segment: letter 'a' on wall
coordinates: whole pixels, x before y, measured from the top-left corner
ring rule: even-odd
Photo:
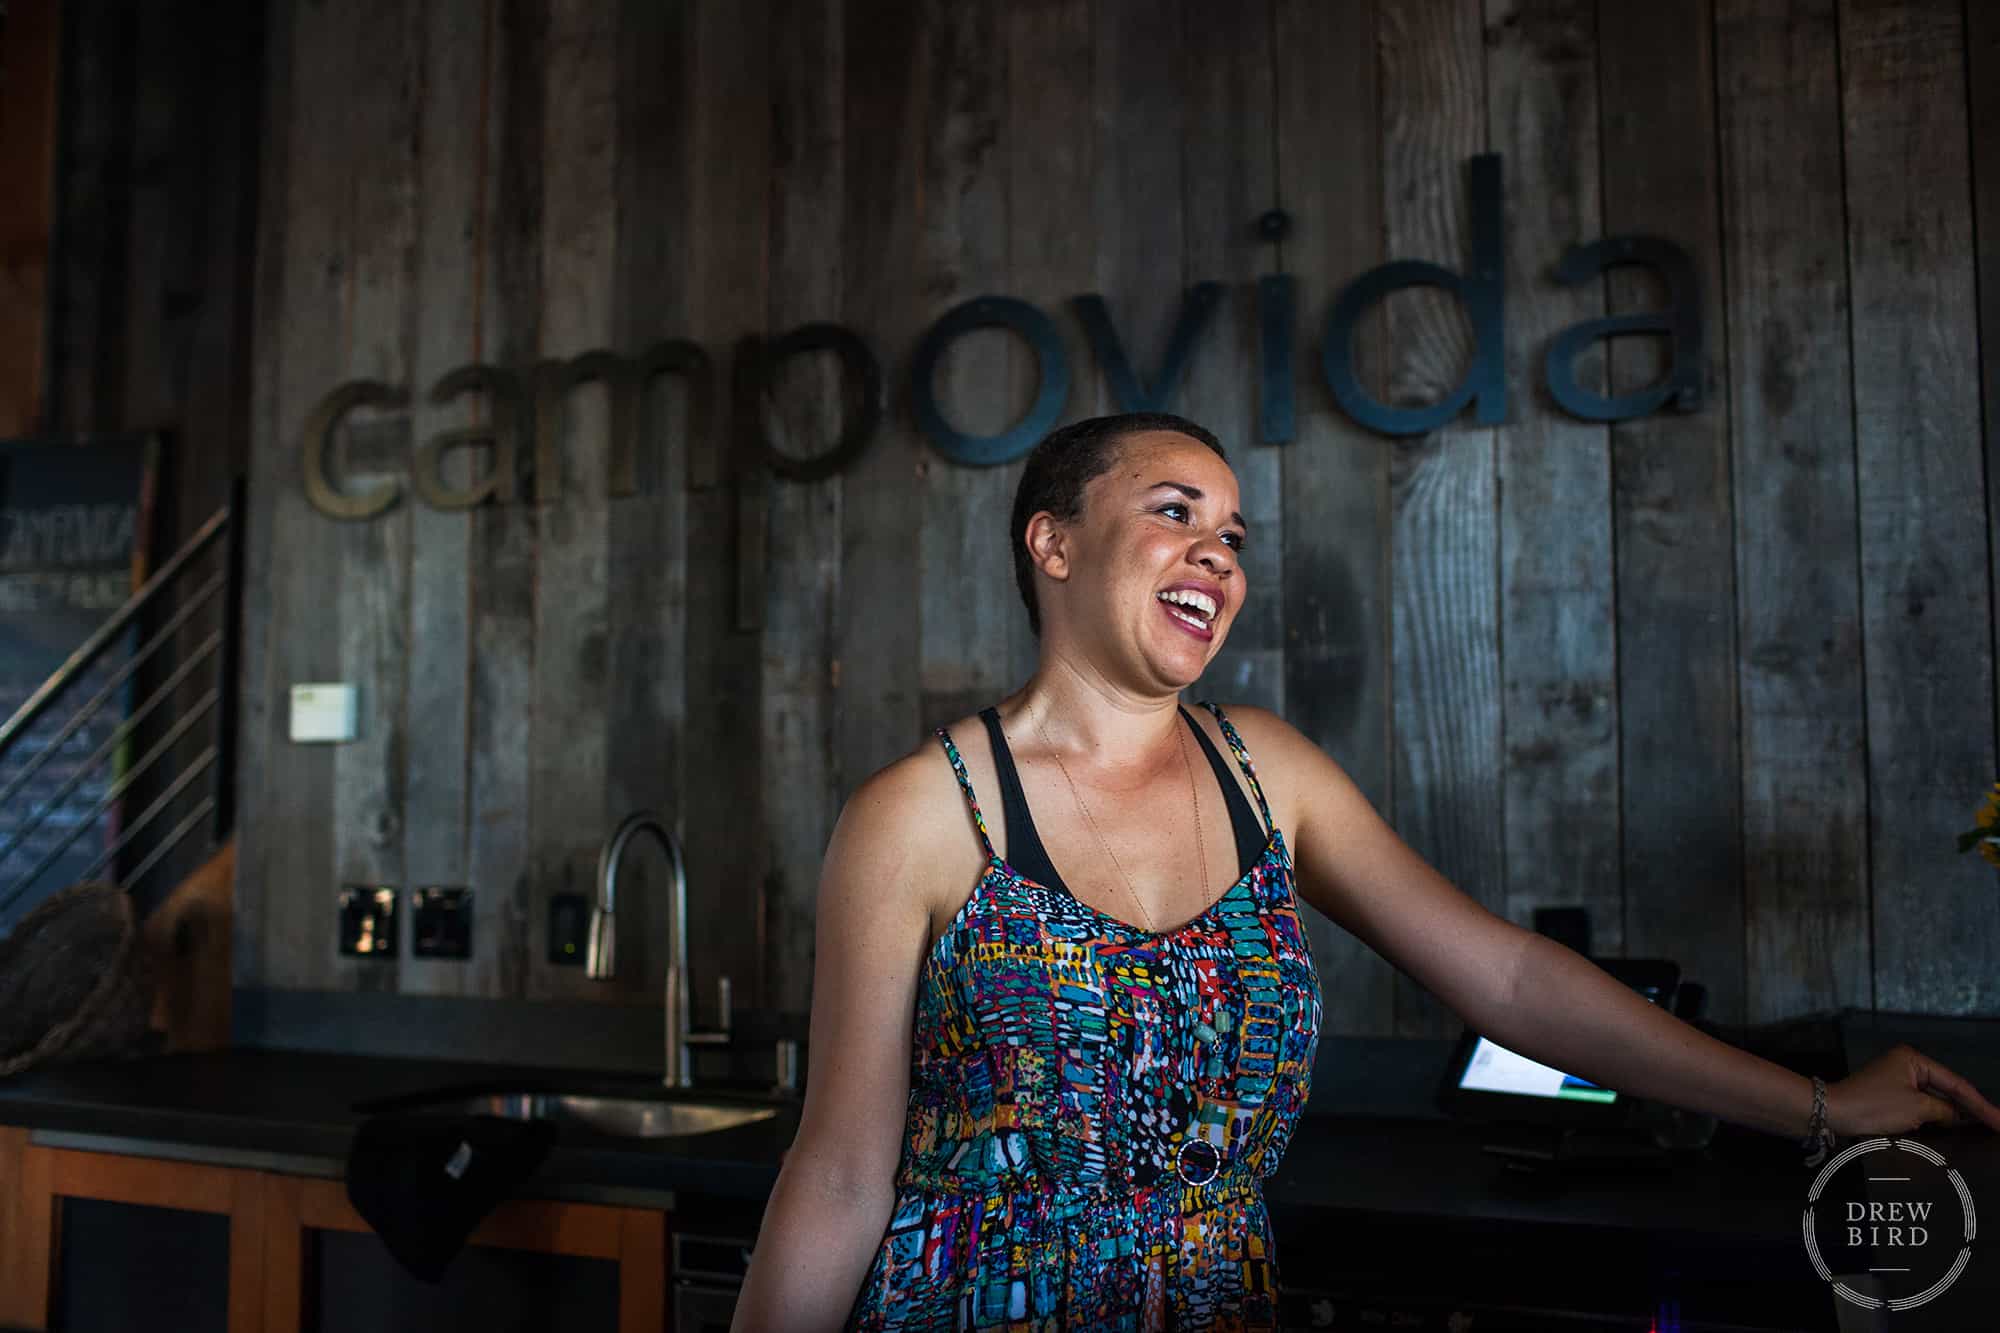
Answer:
[[[490,365],[468,365],[448,373],[431,389],[431,403],[442,407],[464,393],[482,393],[489,399],[491,418],[489,422],[437,432],[418,449],[412,464],[412,485],[428,505],[440,510],[467,509],[491,500],[504,505],[516,502],[520,461],[518,450],[521,422],[526,413],[525,394],[519,375]],[[443,478],[442,460],[454,450],[483,445],[491,450],[490,466],[482,479],[462,490],[452,488]]]
[[[926,332],[911,361],[912,407],[918,424],[941,454],[953,462],[973,466],[1001,465],[1025,454],[1057,423],[1066,405],[1070,386],[1070,369],[1062,339],[1053,321],[1033,304],[1013,298],[987,295],[973,298],[948,311]],[[944,416],[937,400],[935,376],[944,351],[959,336],[977,329],[996,326],[1009,328],[1026,342],[1035,355],[1039,380],[1037,396],[1027,411],[1011,428],[992,436],[974,436],[958,430]]]
[[[1476,402],[1476,418],[1481,424],[1498,425],[1507,420],[1504,341],[1504,219],[1500,155],[1483,153],[1469,162],[1472,273],[1465,277],[1437,264],[1414,260],[1392,261],[1363,274],[1342,291],[1329,314],[1322,345],[1323,369],[1329,388],[1343,410],[1359,424],[1388,436],[1422,435],[1452,420],[1469,402]],[[1379,402],[1362,387],[1354,370],[1353,337],[1360,316],[1377,301],[1400,288],[1431,284],[1456,294],[1467,306],[1474,336],[1474,352],[1466,376],[1454,392],[1434,404],[1416,408],[1395,408]]]
[[[1569,249],[1555,273],[1560,282],[1572,286],[1595,278],[1607,268],[1626,263],[1653,269],[1666,286],[1668,310],[1588,320],[1564,330],[1551,341],[1546,353],[1545,374],[1552,397],[1567,413],[1592,421],[1619,421],[1645,416],[1668,404],[1681,412],[1699,410],[1703,397],[1704,338],[1699,277],[1693,257],[1672,241],[1651,237],[1616,237]],[[1574,359],[1594,339],[1631,334],[1668,334],[1670,341],[1669,372],[1658,382],[1627,394],[1607,397],[1586,390],[1575,381]]]

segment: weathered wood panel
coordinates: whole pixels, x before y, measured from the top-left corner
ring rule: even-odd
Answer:
[[[56,205],[55,272],[50,280],[46,425],[53,430],[97,430],[116,418],[121,341],[116,334],[116,316],[123,292],[125,226],[124,207],[134,190],[131,183],[138,54],[137,13],[131,7],[102,0],[75,0],[62,7],[65,26],[76,39],[63,44]]]
[[[556,477],[537,475],[535,493],[541,524],[537,537],[534,611],[535,667],[530,769],[529,843],[535,890],[542,894],[565,892],[594,897],[597,854],[607,828],[610,534],[608,480],[612,389],[590,383],[565,396]],[[566,360],[612,343],[619,237],[617,195],[619,27],[615,8],[578,0],[554,0],[549,6],[543,136],[542,295],[539,353],[544,362]],[[530,996],[581,996],[630,989],[631,951],[641,944],[620,911],[617,981],[596,983],[574,968],[531,970]],[[538,911],[530,927],[545,941],[534,952],[546,957],[547,917]],[[561,393],[543,383],[537,393]]]
[[[1983,543],[1991,538],[1978,476],[1981,460],[1971,208],[1960,5],[1933,3],[1842,3],[1839,15],[1857,455],[1867,485],[1860,497],[1860,592],[1868,718],[1869,824],[1877,1004],[1886,1009],[1979,1012],[2000,1003],[2000,903],[1989,867],[1951,852],[1950,834],[1962,826],[1995,772],[1994,735],[1984,716],[1993,694],[1991,599]]]
[[[0,22],[0,76],[6,90],[6,114],[0,117],[0,169],[11,183],[0,206],[0,438],[31,434],[41,423],[47,346],[48,288],[56,187],[54,174],[61,18],[56,0],[30,0],[11,6]]]
[[[1336,408],[1317,371],[1321,329],[1335,291],[1385,259],[1376,3],[1326,6],[1314,0],[1280,0],[1273,19],[1277,203],[1293,220],[1293,232],[1277,247],[1277,268],[1297,283],[1291,380],[1296,398],[1296,439],[1282,447],[1280,601],[1284,623],[1284,716],[1335,759],[1385,817],[1393,815],[1390,664],[1390,442],[1360,428]],[[1328,1029],[1385,1036],[1395,1031],[1395,969],[1316,910],[1308,909],[1307,919]],[[1381,342],[1374,335],[1355,340],[1364,383],[1378,380]]]
[[[529,502],[475,509],[469,541],[472,563],[469,599],[467,882],[474,892],[473,993],[517,998],[528,993],[530,975],[546,956],[547,897],[532,876],[529,838],[530,762],[534,740],[534,639],[535,553],[541,511]],[[546,0],[488,0],[480,35],[486,81],[484,144],[488,155],[478,237],[479,348],[492,365],[514,368],[532,366],[539,343],[543,292],[542,250],[543,146],[548,13]]]
[[[1604,314],[1603,283],[1559,284],[1552,275],[1564,247],[1600,233],[1600,208],[1595,5],[1574,0],[1487,0],[1487,94],[1491,147],[1506,161],[1506,264],[1509,281],[1505,358],[1510,396],[1509,422],[1497,432],[1503,805],[1506,879],[1505,916],[1531,927],[1538,907],[1579,905],[1590,913],[1593,952],[1615,954],[1620,946],[1617,657],[1611,527],[1609,435],[1604,425],[1573,419],[1550,398],[1541,372],[1545,349],[1561,329]],[[1573,367],[1578,384],[1603,392],[1604,358],[1597,343]]]
[[[921,208],[912,260],[926,324],[973,296],[1011,289],[1007,267],[1007,51],[998,31],[999,6],[937,4],[920,7],[926,106],[920,161]],[[923,462],[919,530],[913,535],[921,574],[917,607],[922,727],[931,729],[996,700],[1019,684],[1009,679],[1009,626],[1020,617],[1002,576],[1012,568],[1006,519],[1017,468],[953,466],[930,452]],[[959,428],[985,436],[1005,429],[1016,415],[1012,364],[1017,349],[1013,334],[990,328],[959,338],[946,353],[936,375],[939,400],[953,404]]]
[[[690,498],[687,513],[687,692],[701,706],[689,711],[686,733],[691,777],[680,818],[690,877],[690,954],[694,1020],[705,1025],[713,1019],[718,975],[729,975],[747,1001],[758,967],[755,928],[762,911],[770,853],[763,784],[787,776],[768,771],[761,745],[760,635],[738,629],[736,534],[742,520],[762,517],[767,493],[746,504],[740,497],[762,487],[749,458],[737,451],[726,458],[723,484]],[[726,368],[741,337],[764,334],[770,301],[768,241],[771,183],[771,13],[765,0],[704,0],[696,8],[693,132],[694,216],[711,221],[696,228],[691,245],[691,334]],[[746,433],[721,411],[717,438],[739,451]],[[718,403],[727,402],[726,380],[718,379]]]
[[[277,696],[286,657],[271,641],[274,623],[289,637],[296,603],[283,600],[284,582],[271,569],[275,527],[281,517],[282,457],[273,443],[295,408],[282,393],[284,366],[277,339],[289,301],[295,243],[291,235],[290,154],[272,150],[273,139],[290,147],[291,79],[266,78],[259,115],[267,128],[257,164],[257,196],[265,202],[257,219],[250,346],[249,430],[253,442],[247,466],[239,713],[237,889],[233,917],[232,964],[238,984],[249,986],[293,984],[293,956],[272,939],[272,871],[283,835],[283,813],[257,794],[271,792],[288,756],[279,754],[273,731],[285,718]],[[267,69],[291,70],[293,17],[288,7],[274,6],[263,55]],[[293,530],[306,515],[295,510],[285,531],[289,542],[307,541],[307,533]]]
[[[909,349],[931,314],[929,299],[905,277],[920,236],[925,195],[925,141],[934,55],[908,5],[891,0],[846,0],[845,17],[844,202],[841,226],[843,323],[866,332],[896,375],[906,374]],[[839,590],[832,670],[836,703],[832,761],[842,801],[872,773],[910,749],[921,737],[920,629],[909,609],[919,604],[920,574],[908,521],[922,501],[923,473],[934,462],[899,395],[879,434],[843,477]]]
[[[1685,248],[1697,264],[1706,329],[1702,411],[1667,411],[1612,428],[1612,474],[1617,580],[1625,954],[1672,957],[1709,988],[1711,1014],[1728,1023],[1744,1017],[1743,902],[1736,740],[1735,607],[1729,481],[1728,383],[1723,348],[1711,7],[1706,0],[1674,0],[1660,4],[1600,8],[1604,233],[1661,236]],[[1615,395],[1651,384],[1666,372],[1665,338],[1617,339],[1610,351],[1611,390]],[[1656,281],[1622,265],[1608,275],[1612,314],[1655,308],[1661,298]]]
[[[1255,705],[1284,713],[1283,448],[1260,443],[1258,413],[1259,358],[1256,283],[1277,261],[1277,245],[1260,238],[1256,219],[1278,204],[1277,143],[1272,90],[1272,13],[1264,7],[1236,11],[1192,0],[1181,7],[1186,58],[1181,70],[1186,110],[1183,126],[1185,286],[1214,281],[1225,289],[1189,370],[1179,406],[1221,437],[1236,474],[1248,534],[1240,564],[1247,589],[1226,643],[1189,696]]]
[[[359,984],[335,966],[334,754],[330,747],[294,745],[288,741],[289,685],[336,676],[341,663],[339,609],[327,585],[345,534],[310,508],[297,479],[299,432],[318,397],[347,377],[341,330],[355,225],[349,202],[357,166],[332,148],[347,141],[345,99],[363,74],[354,66],[360,50],[339,14],[300,8],[273,26],[269,68],[290,74],[270,82],[264,199],[273,201],[273,223],[260,229],[263,245],[255,337],[260,414],[248,488],[253,498],[246,570],[244,733],[256,757],[244,769],[240,877],[259,907],[239,912],[237,957],[244,961],[248,985],[267,981],[304,988]]]
[[[1717,9],[1718,94],[1727,314],[1734,491],[1745,883],[1746,1015],[1752,1021],[1873,1000],[1868,956],[1867,813],[1852,383],[1848,340],[1837,44],[1834,1],[1722,0]]]
[[[1090,196],[1100,148],[1096,136],[1075,130],[1090,121],[1095,93],[1091,0],[1048,0],[1043,4],[1002,6],[1003,37],[1007,50],[1007,248],[1009,292],[1036,300],[1053,313],[1061,299],[1093,288],[1097,259],[1096,219],[1076,202]],[[1006,605],[1006,694],[1033,675],[1039,661],[1039,642],[1029,627],[1012,578],[1012,550],[1017,535],[1009,530],[1012,500],[1025,459],[991,469],[996,508],[983,521],[1001,528],[1003,561],[995,568],[993,597]],[[1039,387],[1038,368],[1026,350],[1009,343],[1011,396],[1005,400],[1010,420],[1027,409]],[[1087,366],[1088,349],[1075,323],[1058,318],[1072,368]],[[1073,378],[1068,418],[1080,418],[1087,412]]]
[[[1391,562],[1396,815],[1401,834],[1446,877],[1497,912],[1504,908],[1506,890],[1499,724],[1499,544],[1494,433],[1467,418],[1397,447],[1392,460]],[[1381,7],[1383,185],[1390,251],[1465,269],[1472,241],[1466,163],[1487,147],[1480,12],[1474,0],[1425,0]],[[1395,407],[1427,404],[1454,392],[1473,355],[1467,320],[1454,299],[1427,288],[1393,294],[1388,302],[1388,402]],[[1409,1037],[1455,1033],[1458,1023],[1434,996],[1400,972],[1396,984],[1396,1033]]]
[[[315,594],[335,604],[339,628],[333,678],[358,686],[358,738],[331,749],[333,861],[337,885],[399,886],[395,959],[334,960],[335,973],[359,989],[396,990],[412,939],[403,841],[410,641],[409,606],[413,505],[407,500],[371,522],[340,525],[332,564],[311,571]],[[350,225],[341,293],[340,379],[409,385],[414,371],[411,322],[416,312],[423,13],[420,0],[373,0],[340,24],[339,37],[352,48],[351,108],[343,137]],[[362,410],[352,414],[332,456],[345,484],[356,489],[397,483],[410,450],[411,414]],[[313,929],[330,914],[302,923],[333,954],[332,932]]]
[[[417,198],[422,202],[417,243],[410,416],[414,441],[420,445],[441,430],[460,429],[478,421],[482,405],[464,398],[442,406],[430,402],[430,387],[453,368],[482,360],[480,265],[466,262],[466,249],[483,244],[488,0],[454,0],[430,7],[422,52]],[[404,793],[406,809],[426,812],[403,827],[404,865],[410,888],[466,885],[469,756],[470,562],[473,516],[414,503],[410,518],[408,677]],[[414,931],[399,987],[409,993],[460,993],[471,977],[461,961],[416,958]],[[444,461],[448,483],[464,488],[475,475],[474,463],[461,448]],[[479,897],[472,899],[475,942],[486,944]]]
[[[829,667],[834,656],[843,480],[838,476],[810,483],[775,479],[769,490],[770,513],[762,661],[762,753],[772,780],[765,789],[771,856],[757,956],[760,992],[786,1011],[808,1010],[812,972],[797,961],[812,957],[815,896],[823,854],[840,808],[831,759],[833,693]],[[768,321],[774,334],[815,321],[839,322],[842,291],[844,28],[841,5],[782,0],[773,10],[771,282]],[[765,414],[779,447],[795,455],[815,455],[833,447],[848,419],[848,392],[838,363],[825,354],[792,359],[779,379]]]
[[[606,804],[598,841],[629,813],[643,808],[660,814],[671,827],[687,800],[687,532],[690,402],[701,390],[680,376],[665,376],[644,390],[637,429],[637,493],[608,499]],[[692,122],[689,115],[694,68],[693,16],[687,7],[621,0],[619,14],[614,192],[618,219],[611,313],[613,347],[636,354],[665,340],[686,337],[692,320],[689,260],[694,234]],[[669,873],[657,846],[641,842],[621,872],[616,993],[638,1004],[659,1004],[668,963]]]
[[[597,845],[627,808],[656,805],[681,829],[689,856],[696,1004],[705,1022],[725,972],[740,1001],[802,1008],[810,990],[811,892],[839,802],[934,723],[1004,695],[1035,668],[1003,523],[1020,467],[960,468],[929,447],[909,413],[908,356],[938,314],[983,291],[1021,296],[1056,319],[1076,375],[1069,420],[1111,405],[1069,298],[1099,291],[1138,373],[1153,376],[1189,282],[1229,288],[1173,406],[1222,430],[1256,528],[1251,609],[1197,692],[1277,708],[1331,752],[1411,841],[1462,887],[1521,922],[1548,903],[1588,905],[1600,951],[1676,955],[1728,1019],[1853,1002],[1990,1010],[1985,944],[1935,943],[1916,923],[1940,902],[1958,941],[1992,940],[1983,870],[1944,851],[1993,764],[1992,586],[1972,315],[1975,155],[1992,151],[1962,105],[1988,54],[1952,8],[1722,0],[1658,8],[1525,0],[1255,7],[1248,12],[1090,0],[979,7],[913,0],[591,7],[551,0],[377,0],[375,29],[406,37],[384,60],[343,13],[273,5],[257,305],[242,975],[251,984],[429,989],[656,1004],[664,938],[657,862],[641,851],[621,910],[620,979],[600,986],[544,962],[550,895],[591,891]],[[474,360],[502,366],[687,337],[714,358],[717,420],[695,440],[671,379],[650,397],[635,496],[608,494],[605,391],[571,394],[559,497],[448,515],[414,505],[347,527],[310,511],[297,489],[298,430],[321,393],[362,373],[425,391],[439,372]],[[1320,376],[1322,323],[1341,287],[1392,256],[1469,267],[1467,159],[1489,147],[1506,161],[1508,418],[1394,442],[1354,426]],[[1566,287],[1550,271],[1569,245],[1642,230],[1679,241],[1699,267],[1709,350],[1701,408],[1605,427],[1555,410],[1541,384],[1548,340],[1581,319],[1658,304],[1637,272]],[[805,484],[738,469],[751,423],[728,410],[735,345],[823,318],[847,324],[877,351],[890,389],[884,428],[840,478]],[[470,883],[478,895],[473,963],[342,964],[332,948],[332,893],[345,874]],[[1433,402],[1462,379],[1472,345],[1456,298],[1405,290],[1370,311],[1355,338],[1362,382],[1393,405]],[[1456,1022],[1355,940],[1314,918],[1330,1031],[1438,1033]],[[997,430],[1027,404],[1034,367],[1010,333],[964,337],[942,367],[939,395],[961,426]],[[1259,444],[1256,278],[1296,278],[1296,441]],[[473,395],[448,407],[354,414],[335,459],[349,488],[404,475],[408,442],[495,410]],[[783,448],[824,448],[843,415],[839,377],[826,357],[795,360],[760,410]],[[292,747],[283,737],[288,685],[352,675],[372,709],[357,747]],[[174,368],[170,355],[96,343],[65,391],[110,426]],[[184,269],[183,237],[130,235],[168,196],[149,196],[91,251],[159,276]],[[1590,347],[1580,378],[1617,391],[1658,376],[1657,338]],[[65,190],[123,191],[125,108],[110,112]],[[148,42],[136,25],[94,59],[101,88]],[[91,337],[116,324],[117,283],[93,279]],[[132,299],[149,325],[171,318],[170,285]],[[1273,203],[1295,218],[1282,244],[1253,231]]]

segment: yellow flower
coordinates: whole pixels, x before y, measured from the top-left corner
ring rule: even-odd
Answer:
[[[1976,814],[1976,827],[1960,834],[1957,843],[1960,854],[1970,851],[1976,846],[1984,860],[2000,870],[2000,782],[1996,782],[1986,794]]]

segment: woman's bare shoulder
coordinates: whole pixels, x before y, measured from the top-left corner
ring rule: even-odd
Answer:
[[[943,901],[956,889],[962,895],[964,871],[985,859],[945,748],[934,732],[927,732],[923,740],[867,777],[848,797],[835,830],[834,846],[876,864],[892,860],[927,900]],[[954,739],[965,732],[963,719],[945,728]]]
[[[1254,704],[1214,702],[1238,733],[1280,826],[1292,837],[1298,821],[1297,794],[1302,787],[1323,776],[1333,764],[1331,756],[1276,712]]]
[[[848,798],[850,806],[858,803],[881,817],[900,823],[906,831],[936,827],[942,816],[964,805],[948,754],[935,731],[930,731],[904,753],[869,775]],[[965,728],[965,719],[943,728],[959,747]]]
[[[1264,766],[1263,753],[1270,754],[1273,763],[1280,764],[1295,760],[1301,748],[1318,751],[1319,747],[1278,713],[1257,705],[1214,701],[1216,706],[1238,732],[1262,778]]]

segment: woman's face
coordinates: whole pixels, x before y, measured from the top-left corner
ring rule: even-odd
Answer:
[[[1115,673],[1131,673],[1142,686],[1177,690],[1197,680],[1222,645],[1245,596],[1245,577],[1238,556],[1246,535],[1236,477],[1225,461],[1201,442],[1169,430],[1126,436],[1113,466],[1088,483],[1080,522],[1067,527],[1064,566],[1065,630]]]

